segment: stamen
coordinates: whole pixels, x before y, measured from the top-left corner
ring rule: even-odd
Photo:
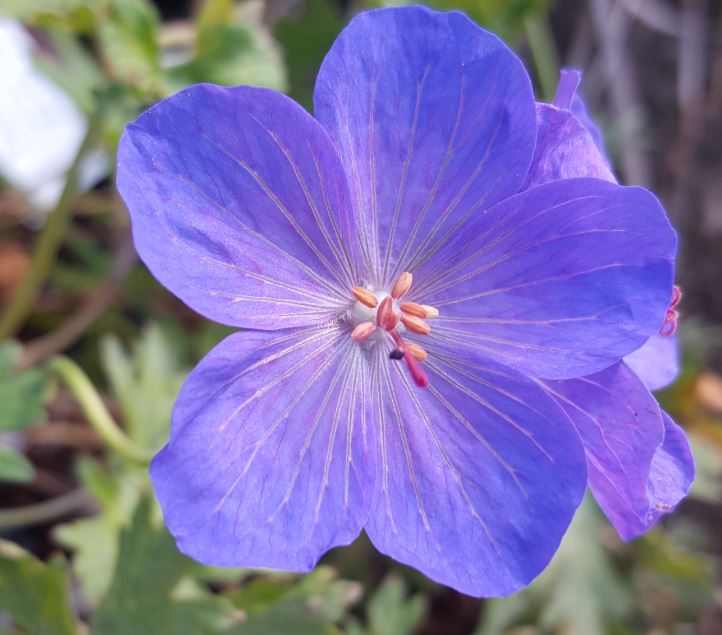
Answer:
[[[357,325],[353,330],[351,334],[351,339],[355,342],[361,342],[367,339],[374,331],[376,327],[372,322],[364,322]]]
[[[351,291],[355,298],[360,302],[370,308],[374,308],[378,305],[378,301],[376,297],[369,291],[361,287],[352,287]]]
[[[427,360],[428,356],[427,352],[420,346],[409,342],[404,342],[405,346],[408,352],[415,358],[419,361],[422,362]]]
[[[405,313],[416,316],[422,318],[426,318],[426,312],[423,306],[413,302],[405,302],[400,305],[400,309]]]
[[[388,295],[381,303],[377,312],[377,325],[385,330],[390,331],[394,329],[398,323],[399,317],[394,310],[393,305],[393,299]]]
[[[402,272],[399,276],[391,291],[391,298],[398,299],[405,295],[411,286],[413,279],[413,275],[409,272]]]
[[[422,367],[419,360],[417,360],[410,350],[410,346],[415,346],[404,342],[396,330],[391,330],[390,334],[397,346],[395,350],[392,354],[396,351],[402,351],[403,358],[412,377],[417,386],[422,387],[428,386],[429,382],[428,377]]]
[[[439,311],[435,307],[428,305],[422,305],[412,302],[405,302],[400,305],[401,310],[405,313],[422,318],[433,318],[439,316]]]
[[[419,361],[407,350],[404,354],[404,360],[413,379],[417,386],[422,387],[422,388],[428,386],[429,380]]]
[[[400,318],[402,322],[409,330],[419,334],[428,335],[431,331],[431,327],[427,324],[421,319],[412,315],[404,315]]]

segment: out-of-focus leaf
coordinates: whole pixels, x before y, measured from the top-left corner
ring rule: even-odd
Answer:
[[[528,590],[523,590],[500,600],[490,600],[484,603],[482,617],[474,635],[504,635],[512,625],[526,622],[525,617],[532,617],[533,599]]]
[[[75,635],[75,621],[70,607],[68,582],[65,568],[61,562],[42,563],[12,543],[0,540],[0,612],[7,612],[17,626],[34,635]]]
[[[43,420],[44,416],[43,406],[46,400],[48,391],[48,375],[43,369],[32,369],[19,373],[14,373],[13,369],[19,357],[21,349],[17,343],[9,341],[0,345],[0,430],[11,430],[18,429]]]
[[[386,577],[369,601],[367,609],[367,616],[370,635],[409,635],[414,632],[421,622],[428,609],[427,598],[419,594],[409,597],[407,586],[403,579],[393,574]]]
[[[221,632],[231,624],[232,604],[223,598],[205,593],[191,599],[176,596],[175,590],[183,577],[195,566],[192,561],[179,553],[172,538],[164,529],[153,525],[150,499],[144,496],[136,510],[131,527],[122,531],[116,567],[111,586],[92,622],[92,635],[126,635],[130,633],[152,633],[156,635],[174,635],[181,633],[192,635],[203,635]]]
[[[2,7],[2,14],[6,17],[13,17],[33,26],[63,28],[73,32],[84,33],[90,31],[95,23],[95,9],[106,0],[4,0]]]
[[[130,354],[125,351],[117,338],[110,336],[101,342],[101,359],[104,370],[109,380],[113,394],[119,399],[123,413],[123,419],[128,436],[139,445],[152,449],[159,449],[168,436],[171,410],[181,385],[187,375],[187,369],[181,366],[179,354],[170,337],[155,324],[146,328]]]
[[[304,9],[304,14],[300,17],[287,17],[278,21],[275,30],[276,38],[283,47],[289,76],[289,94],[308,109],[312,111],[312,100],[314,80],[321,63],[334,40],[345,24],[344,17],[338,8],[338,4],[332,0],[309,0]]]
[[[288,593],[289,587],[289,581],[281,577],[264,577],[259,579],[251,580],[238,589],[236,589],[226,595],[233,603],[236,607],[249,613],[263,612],[280,600]]]
[[[210,82],[226,85],[244,84],[265,86],[279,90],[286,89],[286,77],[281,52],[262,21],[263,3],[256,0],[233,5],[230,11],[227,2],[214,0],[209,8],[202,10],[197,19],[198,31],[194,55],[188,61],[167,69],[167,75],[173,90],[179,90],[189,84],[199,82]]]
[[[102,73],[88,50],[72,34],[55,29],[45,31],[53,51],[53,55],[38,55],[35,59],[36,65],[66,93],[73,99],[78,106],[87,116],[93,112],[95,105],[95,98],[93,93],[105,83]]]
[[[162,97],[168,92],[163,79],[160,66],[160,50],[158,38],[159,18],[154,6],[148,0],[110,0],[106,13],[98,21],[97,37],[104,63],[112,78],[134,87],[144,96],[153,97]]]
[[[538,580],[535,587],[544,597],[540,622],[542,626],[555,627],[574,633],[584,633],[588,635],[606,635],[610,624],[627,615],[631,608],[631,591],[615,570],[608,554],[599,539],[600,530],[606,526],[590,495],[587,495],[551,564]]]
[[[589,494],[580,507],[556,554],[547,569],[526,589],[510,597],[487,601],[484,614],[474,635],[498,635],[517,625],[528,623],[539,624],[545,631],[591,635],[607,635],[632,609],[632,591],[614,568],[610,555],[600,541],[600,531],[608,527]]]
[[[337,578],[336,570],[326,566],[319,566],[309,574],[299,577],[287,574],[273,574],[254,579],[226,594],[236,607],[253,616],[259,616],[258,624],[266,624],[266,618],[261,616],[267,612],[274,614],[278,613],[280,607],[286,607],[285,611],[289,614],[297,613],[300,606],[303,610],[302,613],[307,619],[308,624],[324,623],[328,624],[339,621],[345,614],[348,608],[360,600],[362,595],[362,589],[359,583]]]
[[[315,614],[309,607],[307,601],[300,598],[282,600],[274,604],[271,610],[258,614],[249,615],[247,619],[230,629],[223,631],[224,635],[277,635],[281,634],[298,635],[329,635],[329,623],[320,616]]]
[[[129,525],[133,510],[136,506],[139,498],[139,493],[145,483],[145,478],[133,472],[111,475],[104,467],[92,460],[87,459],[79,462],[79,480],[101,505],[101,514],[96,517],[72,521],[55,527],[53,533],[54,538],[59,544],[73,552],[73,569],[79,580],[84,596],[89,603],[94,606],[102,599],[110,586],[117,558],[120,530]]]
[[[640,606],[653,624],[671,632],[676,623],[695,619],[705,604],[714,603],[714,563],[700,553],[691,551],[688,547],[701,538],[698,527],[683,519],[675,519],[673,530],[656,528],[635,542],[635,566],[632,573],[638,592]]]
[[[27,483],[33,481],[35,472],[32,464],[21,454],[4,445],[0,445],[0,481],[16,483]]]
[[[707,440],[696,434],[688,434],[693,452],[695,463],[695,479],[691,488],[691,496],[698,499],[717,504],[722,500],[722,456],[716,446],[710,444]]]

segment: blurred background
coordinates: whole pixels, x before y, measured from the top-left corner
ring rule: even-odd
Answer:
[[[195,82],[262,85],[284,91],[309,109],[315,73],[335,36],[355,12],[382,4],[371,0],[280,0],[237,2],[230,0],[0,0],[0,634],[326,634],[369,635],[720,634],[722,627],[722,7],[718,0],[432,0],[430,7],[463,9],[477,22],[497,32],[525,59],[541,101],[552,98],[560,65],[584,69],[583,96],[600,127],[621,182],[648,186],[659,194],[681,236],[678,281],[684,292],[680,333],[684,367],[677,381],[657,398],[691,436],[698,472],[691,496],[658,527],[634,542],[623,544],[590,499],[584,503],[552,564],[527,590],[504,600],[476,600],[439,586],[378,554],[363,536],[352,547],[333,551],[307,576],[202,567],[181,556],[162,525],[143,462],[166,440],[172,403],[187,372],[227,331],[200,318],[160,287],[137,260],[129,234],[128,215],[113,186],[116,146],[125,124],[157,100]],[[113,436],[116,422],[126,434]]]

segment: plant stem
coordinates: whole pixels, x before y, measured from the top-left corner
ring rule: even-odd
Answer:
[[[78,180],[81,161],[94,143],[100,127],[100,114],[95,114],[89,121],[86,135],[67,174],[64,188],[56,206],[49,214],[34,248],[29,272],[0,316],[0,341],[12,336],[23,323],[32,307],[38,290],[42,286],[51,270],[71,217],[71,208],[78,192]]]
[[[66,515],[76,510],[93,504],[93,500],[84,489],[80,488],[56,498],[36,504],[12,509],[0,510],[0,532],[21,527],[46,523]]]
[[[148,464],[153,455],[150,451],[137,445],[124,434],[111,417],[92,383],[82,369],[69,358],[62,356],[56,356],[49,362],[48,367],[58,375],[73,394],[91,425],[103,440],[113,449],[126,458],[142,464]]]
[[[525,20],[525,32],[544,101],[551,102],[554,97],[559,77],[559,57],[548,20],[545,14]]]

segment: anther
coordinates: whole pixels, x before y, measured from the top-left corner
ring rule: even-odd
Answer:
[[[431,331],[431,327],[427,324],[421,319],[415,316],[411,315],[403,315],[401,318],[402,323],[411,331],[419,334],[428,335]]]
[[[377,325],[385,330],[390,331],[394,329],[398,323],[399,317],[394,310],[392,297],[388,296],[381,302],[377,312]]]
[[[374,331],[376,327],[372,322],[364,322],[357,325],[353,330],[351,334],[351,339],[355,342],[361,342],[367,339]]]
[[[412,302],[405,302],[400,305],[400,309],[405,313],[422,318],[427,317],[426,312],[423,306],[419,304]]]
[[[419,361],[423,362],[427,360],[428,356],[427,352],[420,346],[409,342],[405,342],[405,346],[407,351],[414,357]]]
[[[411,286],[413,279],[413,275],[409,272],[402,272],[399,276],[391,291],[391,298],[398,299],[405,295]]]
[[[378,305],[378,301],[376,297],[369,291],[361,287],[352,287],[351,291],[355,298],[360,302],[370,308],[374,308]]]
[[[439,316],[439,311],[435,307],[428,305],[422,305],[412,302],[405,302],[400,305],[401,310],[405,313],[422,318],[433,318]]]

